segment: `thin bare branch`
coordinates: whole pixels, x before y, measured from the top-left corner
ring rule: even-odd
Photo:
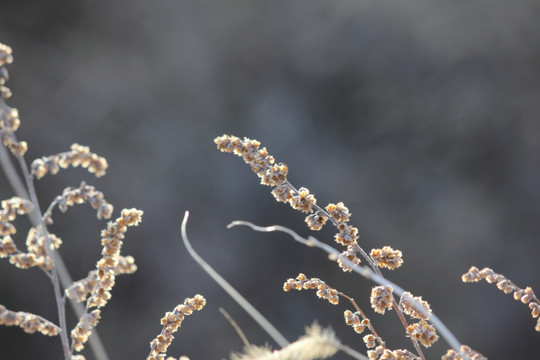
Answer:
[[[235,320],[231,317],[225,309],[221,307],[218,309],[220,312],[227,320],[235,330],[241,339],[243,343],[246,347],[250,345],[250,344],[247,338],[242,330]]]

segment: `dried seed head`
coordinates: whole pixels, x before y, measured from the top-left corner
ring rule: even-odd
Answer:
[[[88,341],[88,339],[91,334],[93,329],[97,324],[101,316],[99,308],[92,311],[93,312],[83,314],[75,327],[71,332],[72,346],[76,351],[80,351],[84,348],[84,344]]]
[[[311,194],[307,188],[303,187],[299,189],[297,194],[293,194],[290,203],[293,208],[301,211],[305,213],[310,213],[313,211],[312,208],[316,203],[315,197]]]
[[[33,208],[32,203],[28,200],[17,197],[13,197],[2,201],[1,204],[2,209],[0,211],[0,236],[7,236],[12,235],[16,233],[16,228],[9,222],[15,220],[16,216],[26,214],[30,212]]]
[[[360,324],[360,320],[358,315],[349,310],[346,310],[344,313],[345,321],[347,325],[352,326],[356,326]]]
[[[340,202],[337,204],[330,203],[330,204],[326,206],[326,209],[331,216],[339,223],[341,223],[349,221],[350,213],[348,208],[344,206],[343,202]]]
[[[12,253],[18,250],[12,238],[8,235],[5,235],[0,242],[0,258],[4,258],[8,256]]]
[[[402,252],[399,250],[395,250],[389,246],[385,246],[381,249],[372,249],[370,254],[371,258],[375,261],[380,268],[387,268],[393,270],[399,267],[403,264],[402,256]]]
[[[460,351],[458,352],[452,349],[448,350],[446,354],[442,356],[441,360],[462,360],[466,358],[470,360],[487,360],[487,357],[485,357],[479,353],[473,350],[467,345],[460,345]]]
[[[364,335],[363,340],[367,348],[374,348],[376,345],[376,339],[374,335],[373,334],[369,334],[365,336]]]
[[[0,66],[3,66],[7,64],[11,64],[13,62],[12,51],[11,47],[7,45],[0,43]]]
[[[399,306],[403,311],[406,314],[414,318],[419,319],[428,320],[431,315],[431,309],[429,305],[421,296],[417,297],[413,297],[411,293],[406,292],[401,295],[400,300]]]
[[[482,279],[491,284],[495,283],[498,289],[507,294],[512,292],[514,299],[520,301],[525,304],[529,304],[529,307],[532,311],[533,318],[538,317],[538,307],[540,307],[540,301],[534,293],[531,287],[527,287],[524,289],[520,288],[511,281],[501,274],[496,273],[491,269],[487,267],[481,270],[473,266],[472,266],[467,273],[462,275],[462,282],[478,282]],[[540,332],[540,321],[535,325],[535,330]]]
[[[392,294],[394,289],[391,286],[387,285],[385,286],[379,286],[373,287],[370,298],[371,306],[377,313],[384,314],[386,310],[390,310],[392,307],[394,299]]]
[[[312,230],[317,231],[321,229],[328,219],[327,217],[323,215],[320,211],[318,211],[312,214],[311,214],[306,217],[305,221]]]
[[[16,254],[10,255],[9,259],[10,263],[21,269],[27,269],[34,266],[39,266],[41,262],[42,259],[39,259],[35,254],[31,253],[20,253]]]
[[[407,334],[413,339],[421,343],[425,347],[429,347],[438,340],[439,336],[437,335],[434,327],[425,320],[421,320],[420,322],[409,325],[407,329]]]
[[[347,225],[348,224],[340,223],[338,227],[339,232],[335,234],[335,241],[340,244],[344,246],[349,246],[355,244],[358,238],[358,230],[356,227]]]
[[[150,346],[151,348],[150,354],[148,355],[147,360],[156,359],[165,359],[167,349],[174,338],[172,334],[177,331],[185,317],[185,316],[190,315],[193,311],[202,309],[206,303],[206,299],[201,295],[197,294],[194,298],[189,298],[185,299],[184,304],[179,305],[171,312],[167,312],[161,320],[163,328],[160,334],[152,341]]]
[[[38,179],[40,179],[48,173],[55,174],[60,170],[60,168],[64,169],[70,166],[75,167],[81,166],[87,169],[90,173],[94,173],[97,178],[105,175],[108,165],[106,159],[95,154],[90,151],[89,147],[73,144],[70,151],[40,158],[33,161],[31,165],[31,174]]]
[[[277,201],[286,203],[291,201],[292,199],[291,191],[290,187],[287,183],[283,183],[281,184],[276,186],[271,192],[274,197]]]
[[[349,245],[345,251],[341,253],[337,261],[339,266],[341,267],[343,271],[348,272],[352,271],[353,267],[358,265],[361,261],[360,260],[357,256],[357,252],[355,247],[353,246],[355,245]],[[350,263],[352,263],[352,267],[351,265]]]
[[[291,278],[286,281],[283,286],[284,291],[296,290],[300,291],[301,290],[317,289],[316,295],[320,298],[328,300],[331,304],[336,305],[339,303],[339,292],[326,284],[325,282],[317,278],[312,278],[308,279],[303,273],[300,273],[295,280]]]
[[[16,312],[8,310],[4,305],[0,305],[0,325],[13,326],[18,326],[28,333],[32,333],[39,332],[44,335],[51,336],[59,335],[60,328],[51,322],[37,315],[25,312]]]
[[[11,96],[11,91],[6,87],[4,85],[8,78],[8,71],[2,66],[7,63],[10,63],[12,59],[11,54],[11,49],[0,43],[0,142],[12,152],[16,156],[21,158],[27,150],[27,143],[23,141],[18,141],[15,135],[15,131],[19,128],[20,122],[19,115],[17,109],[12,108],[3,101]]]
[[[77,204],[89,203],[97,212],[97,219],[110,219],[114,207],[105,200],[102,192],[98,191],[92,186],[88,185],[84,182],[81,182],[80,186],[76,188],[69,187],[64,189],[62,195],[56,197],[46,213],[44,215],[44,219],[47,224],[52,224],[52,211],[56,205],[61,212],[65,213],[69,206],[73,206]]]
[[[368,350],[367,353],[369,360],[378,360],[381,355],[383,355],[385,349],[381,346],[378,346],[374,349],[376,350]]]

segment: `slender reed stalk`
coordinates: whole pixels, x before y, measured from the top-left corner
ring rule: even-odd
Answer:
[[[39,222],[40,228],[45,241],[45,247],[48,257],[52,259],[54,264],[58,263],[56,257],[56,250],[51,249],[51,241],[48,233],[46,229],[46,225],[43,220],[39,203],[31,175],[28,169],[28,167],[22,155],[18,155],[17,158],[24,177],[30,198],[30,199],[34,206],[34,213]],[[60,334],[65,360],[71,360],[71,355],[69,341],[67,335],[67,328],[65,310],[65,301],[62,295],[58,273],[56,266],[53,266],[51,270],[51,280],[53,287],[57,308],[59,321],[59,325],[62,330]]]

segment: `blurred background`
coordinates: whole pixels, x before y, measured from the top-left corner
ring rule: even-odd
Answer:
[[[343,201],[352,213],[351,224],[360,228],[360,243],[366,250],[389,245],[404,252],[404,266],[387,277],[430,302],[433,310],[461,341],[492,359],[540,358],[539,336],[528,308],[489,284],[463,284],[459,278],[471,265],[491,267],[523,287],[529,285],[540,293],[540,8],[537,1],[387,1],[383,0],[325,1],[164,1],[1,1],[0,6],[0,42],[10,45],[15,53],[8,84],[14,95],[7,103],[19,109],[22,123],[17,137],[28,142],[27,160],[68,150],[71,143],[81,143],[109,161],[107,176],[97,179],[80,169],[70,169],[36,183],[43,208],[67,186],[78,186],[82,180],[97,187],[115,207],[114,219],[123,207],[144,209],[143,224],[128,231],[122,254],[134,256],[139,269],[134,275],[119,277],[97,328],[111,359],[145,358],[151,341],[161,330],[160,317],[186,298],[199,293],[207,297],[207,308],[186,318],[167,354],[195,359],[222,359],[243,348],[241,340],[217,309],[221,306],[227,310],[254,344],[274,343],[195,263],[180,242],[179,225],[186,209],[192,212],[187,230],[195,249],[291,341],[303,333],[303,327],[315,321],[333,327],[342,341],[365,354],[362,338],[343,322],[343,311],[352,308],[345,301],[334,307],[311,292],[283,293],[282,282],[300,272],[320,279],[355,298],[370,317],[390,348],[411,347],[395,314],[379,315],[369,310],[370,283],[356,275],[342,272],[319,250],[302,247],[283,234],[258,234],[246,228],[225,229],[229,222],[240,219],[263,225],[280,224],[332,244],[334,231],[330,225],[315,235],[305,225],[302,214],[277,201],[240,158],[217,151],[212,139],[225,133],[257,139],[280,161],[289,165],[289,179],[296,187],[307,186],[321,205]],[[99,232],[107,223],[97,220],[91,207],[85,204],[57,214],[50,230],[65,241],[60,251],[75,280],[86,276],[100,256]],[[57,322],[52,286],[40,270],[17,270],[4,259],[0,263],[0,303],[12,310],[34,312]],[[1,359],[61,359],[60,339],[26,334],[18,328],[0,327]],[[449,348],[443,339],[424,352],[429,359],[438,359]],[[28,220],[18,219],[15,240],[23,247]],[[4,175],[0,181],[2,200],[13,195]],[[68,309],[70,329],[76,320]]]

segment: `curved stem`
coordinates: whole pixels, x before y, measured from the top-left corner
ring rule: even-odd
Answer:
[[[258,311],[220,275],[201,257],[195,252],[191,245],[187,236],[186,226],[189,215],[189,211],[186,211],[181,227],[182,239],[189,253],[193,258],[212,278],[215,281],[253,318],[274,340],[282,349],[290,344],[283,335]]]
[[[258,226],[246,221],[234,221],[226,227],[229,228],[236,226],[247,226],[256,231],[263,232],[268,232],[279,231],[289,234],[296,241],[304,245],[312,247],[314,246],[320,248],[329,254],[329,258],[336,260],[339,256],[340,252],[332,247],[318,240],[311,236],[306,239],[300,236],[289,228],[277,225],[265,227]],[[392,287],[394,293],[400,296],[407,291],[375,272],[367,266],[356,266],[346,258],[342,259],[345,264],[351,267],[353,271],[359,274],[367,279],[384,286],[388,285]],[[429,321],[439,332],[444,339],[445,339],[452,349],[459,353],[461,344],[453,334],[435,314],[431,314]],[[420,312],[424,312],[424,307],[413,298],[408,299],[415,309]]]
[[[385,343],[376,331],[371,322],[354,300],[354,299],[345,294],[339,291],[338,295],[344,297],[350,301],[358,313],[361,315],[363,319],[365,319],[369,321],[368,326],[369,329],[376,338],[380,345],[385,349],[386,349]]]

